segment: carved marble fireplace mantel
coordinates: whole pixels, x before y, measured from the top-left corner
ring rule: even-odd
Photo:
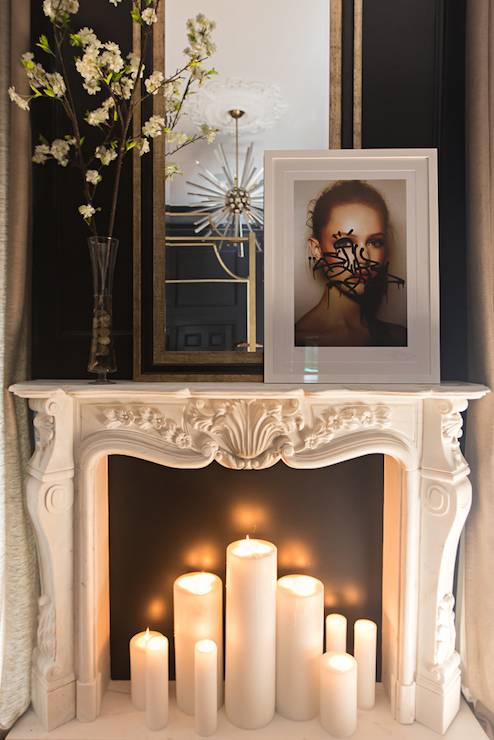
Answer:
[[[420,722],[443,733],[458,711],[460,696],[460,660],[455,648],[453,574],[458,541],[471,503],[469,469],[460,449],[462,414],[471,399],[481,398],[488,389],[470,384],[427,386],[294,386],[251,384],[201,384],[183,385],[123,382],[103,387],[82,382],[38,381],[14,385],[11,392],[28,399],[34,413],[35,451],[29,463],[26,489],[27,503],[36,534],[41,580],[37,642],[33,657],[33,707],[47,729],[52,729],[76,717],[83,722],[96,719],[109,678],[108,518],[105,463],[109,454],[131,455],[176,468],[202,468],[214,461],[232,469],[256,471],[280,461],[293,468],[318,468],[370,453],[385,454],[383,585],[383,679],[393,716],[402,723]]]

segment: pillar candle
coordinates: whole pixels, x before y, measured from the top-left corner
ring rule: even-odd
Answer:
[[[160,635],[161,633],[147,629],[145,632],[140,632],[132,637],[129,644],[130,658],[131,684],[131,697],[133,705],[140,710],[145,710],[145,665],[146,647],[148,640],[152,637]]]
[[[168,666],[168,639],[162,635],[150,637],[147,643],[145,661],[145,714],[147,727],[152,730],[159,730],[165,727],[168,721],[168,683],[169,679]]]
[[[360,619],[355,622],[354,629],[354,654],[357,662],[358,682],[358,706],[362,709],[372,709],[375,704],[376,662],[377,626],[375,622],[367,619]]]
[[[346,653],[347,647],[347,620],[345,616],[335,613],[326,615],[326,652]]]
[[[201,640],[196,643],[195,648],[194,674],[195,680],[195,732],[201,736],[210,736],[217,730],[217,712],[218,708],[217,697],[217,675],[218,671],[217,656],[218,651],[216,643],[211,640]]]
[[[226,661],[225,684],[225,711],[232,724],[245,729],[261,728],[270,722],[274,714],[275,702],[276,648],[276,603],[277,551],[273,543],[247,538],[230,544],[227,549],[226,599]]]
[[[350,654],[326,653],[320,659],[320,721],[325,730],[335,737],[347,737],[353,734],[357,727],[357,667],[356,660]]]
[[[221,706],[222,694],[222,664],[223,660],[222,641],[222,625],[223,621],[222,606],[222,580],[212,573],[195,572],[182,575],[174,582],[174,625],[177,705],[184,713],[194,715],[194,652],[196,642],[205,639],[213,640],[217,646],[217,704]]]
[[[324,608],[324,588],[322,582],[310,576],[300,575],[289,575],[279,579],[277,585],[276,675],[276,710],[281,716],[294,720],[308,720],[318,715],[319,705],[319,663],[323,650]]]

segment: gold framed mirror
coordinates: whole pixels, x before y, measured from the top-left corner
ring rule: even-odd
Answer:
[[[133,162],[134,204],[134,374],[136,380],[262,381],[263,307],[263,237],[262,163],[264,149],[340,148],[342,126],[343,0],[310,0],[309,4],[292,0],[254,0],[246,6],[236,6],[227,0],[161,0],[147,65],[168,77],[168,70],[180,69],[186,38],[186,20],[202,13],[215,22],[214,39],[216,50],[209,61],[216,72],[188,98],[182,117],[184,134],[191,136],[204,124],[218,131],[214,143],[202,139],[167,156],[167,136],[154,139],[151,153],[141,158],[136,151]],[[353,36],[353,147],[360,145],[360,101],[362,0],[354,0],[352,10]],[[134,121],[136,134],[150,115],[166,116],[164,95],[148,95]],[[172,162],[184,173],[167,180],[165,168]],[[133,46],[138,47],[141,39],[137,28]]]

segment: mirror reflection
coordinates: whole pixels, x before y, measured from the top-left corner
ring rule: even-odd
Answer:
[[[167,77],[183,65],[186,21],[201,13],[216,24],[212,34],[215,50],[206,63],[216,71],[185,100],[179,131],[192,137],[204,125],[217,131],[213,143],[204,138],[175,152],[165,163],[179,173],[167,178],[165,188],[166,233],[164,263],[164,323],[166,351],[252,352],[262,348],[263,218],[263,156],[266,149],[327,149],[329,133],[329,0],[312,0],[300,4],[299,0],[252,0],[246,5],[225,0],[166,0],[164,25],[165,43],[164,71]]]

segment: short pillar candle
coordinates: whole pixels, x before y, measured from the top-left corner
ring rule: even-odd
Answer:
[[[222,664],[223,660],[222,639],[222,580],[214,574],[203,572],[191,572],[183,575],[176,579],[174,585],[174,625],[177,707],[188,715],[194,715],[194,656],[195,646],[198,641],[206,639],[213,640],[217,646],[217,706],[221,706],[222,696]]]
[[[147,727],[152,730],[159,730],[165,727],[168,721],[168,694],[169,684],[168,657],[168,639],[162,635],[150,637],[147,643],[145,663],[145,679],[146,701],[145,714]]]
[[[347,620],[345,616],[335,613],[327,614],[326,621],[326,652],[347,653]]]
[[[283,717],[294,720],[310,720],[318,714],[319,706],[319,663],[323,650],[324,604],[324,588],[322,582],[312,577],[304,575],[288,575],[279,579],[277,585],[276,700],[276,710]]]
[[[273,719],[275,707],[276,644],[276,607],[277,551],[275,546],[269,542],[247,538],[230,544],[227,549],[226,599],[226,657],[225,680],[225,708],[228,719],[235,725],[244,729],[255,729],[263,727]]]
[[[360,619],[355,622],[354,629],[354,654],[357,662],[358,684],[358,707],[362,709],[372,709],[375,704],[376,666],[377,626],[373,621],[366,619]]]
[[[145,710],[145,665],[146,649],[147,643],[151,637],[159,636],[161,633],[147,629],[147,630],[138,633],[132,637],[129,644],[130,660],[131,688],[131,696],[132,702],[136,709],[141,710]]]
[[[355,658],[349,654],[325,653],[320,659],[320,721],[325,730],[335,737],[343,738],[352,735],[357,727],[357,666]]]
[[[217,725],[217,674],[218,670],[217,661],[217,647],[215,642],[211,640],[201,640],[196,643],[194,668],[195,682],[195,730],[197,734],[204,737],[212,735],[216,731]]]

